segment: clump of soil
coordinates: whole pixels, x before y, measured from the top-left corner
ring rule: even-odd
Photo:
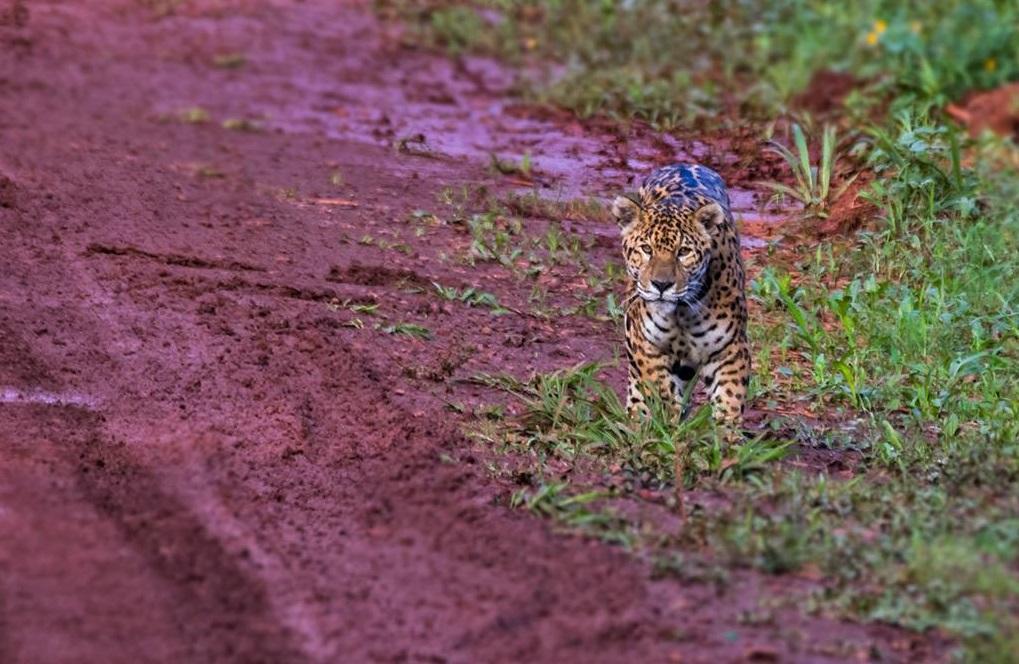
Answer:
[[[828,217],[817,227],[819,235],[827,235],[852,232],[865,226],[877,217],[879,211],[875,205],[861,196],[872,179],[869,173],[864,172],[848,186],[838,199],[834,201],[829,211]]]
[[[974,137],[988,130],[1000,135],[1019,141],[1019,82],[1003,86],[993,90],[971,94],[961,105],[950,104],[945,111],[957,121],[966,126]]]
[[[5,208],[14,208],[16,205],[17,186],[14,180],[0,171],[0,207]]]
[[[844,101],[848,94],[859,85],[859,81],[853,76],[847,73],[828,70],[819,70],[813,76],[804,91],[794,99],[794,106],[820,116],[828,115],[841,109]]]

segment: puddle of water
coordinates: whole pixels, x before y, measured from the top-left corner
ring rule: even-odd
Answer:
[[[740,240],[742,248],[752,250],[761,249],[767,247],[770,242],[758,237],[744,234],[740,236]]]
[[[563,200],[593,197],[608,197],[637,186],[638,180],[665,162],[694,161],[705,147],[696,143],[683,143],[669,134],[659,134],[652,138],[630,138],[622,144],[610,137],[594,135],[577,124],[563,124],[518,114],[511,103],[482,96],[437,64],[424,81],[448,92],[443,94],[444,104],[407,98],[407,90],[397,85],[384,87],[358,86],[353,91],[320,74],[305,72],[293,84],[299,88],[299,99],[355,99],[359,101],[336,106],[314,101],[303,109],[262,108],[271,125],[285,132],[319,132],[334,138],[350,140],[379,135],[380,126],[391,139],[377,141],[385,146],[401,138],[423,136],[426,148],[444,156],[486,164],[496,155],[503,161],[520,164],[529,159],[535,178],[543,184],[548,198]],[[785,215],[761,213],[754,190],[730,188],[734,212],[779,222]]]
[[[249,64],[239,75],[224,81],[221,97],[246,100],[247,107],[225,110],[246,117],[259,117],[266,127],[288,133],[306,133],[391,147],[403,139],[422,136],[425,142],[412,144],[448,158],[488,165],[493,154],[502,160],[519,164],[528,159],[546,197],[561,200],[592,197],[605,198],[630,189],[656,166],[681,161],[695,161],[706,153],[708,147],[695,141],[683,141],[666,133],[616,134],[605,129],[587,127],[564,116],[522,111],[512,94],[515,72],[490,59],[467,57],[456,63],[448,58],[394,49],[395,37],[369,13],[353,13],[338,25],[333,11],[311,7],[282,23],[271,39],[252,35],[246,22],[230,27],[228,19],[217,27],[225,32],[236,29],[249,47]],[[729,191],[735,213],[763,219],[753,190],[734,188]],[[408,160],[407,169],[428,169],[425,159]],[[161,102],[168,108],[181,107],[178,99]],[[356,49],[336,44],[357,44]]]
[[[89,396],[77,393],[55,393],[39,390],[25,391],[14,388],[0,388],[0,403],[29,404],[36,404],[79,407],[79,408],[94,409],[97,405],[97,400]]]

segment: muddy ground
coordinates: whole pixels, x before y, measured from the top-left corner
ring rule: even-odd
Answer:
[[[757,175],[716,146],[571,120],[506,97],[513,76],[482,60],[450,61],[401,47],[396,27],[377,24],[368,5],[336,3],[1,2],[0,13],[0,662],[527,662],[917,661],[938,656],[922,639],[880,625],[862,626],[804,614],[780,601],[773,620],[751,619],[799,580],[736,571],[726,588],[655,577],[648,566],[613,546],[555,533],[550,524],[506,507],[515,485],[489,472],[490,452],[462,435],[465,418],[446,406],[497,398],[465,379],[479,372],[546,370],[619,355],[615,326],[581,314],[548,319],[528,313],[534,282],[496,264],[464,264],[471,238],[438,197],[445,188],[483,185],[498,195],[531,183],[550,198],[603,197],[655,164],[692,156],[712,162],[730,175],[747,222],[748,253],[775,236],[775,222],[743,187]],[[578,218],[569,229],[586,238],[586,258],[599,267],[616,259],[614,229],[603,220]],[[487,290],[517,312],[502,316],[436,297],[431,282]],[[558,266],[537,278],[550,302],[569,307],[588,286],[570,266]],[[492,151],[516,160],[530,152],[535,168],[525,181],[488,170]],[[384,332],[398,322],[427,326],[431,340]],[[525,230],[541,231],[549,220],[528,217]]]

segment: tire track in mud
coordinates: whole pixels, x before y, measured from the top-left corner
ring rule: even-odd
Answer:
[[[329,648],[323,628],[311,606],[313,600],[304,584],[281,571],[286,570],[286,563],[268,548],[261,545],[255,532],[240,520],[226,505],[198,452],[203,446],[199,444],[178,444],[176,457],[163,472],[165,485],[174,487],[174,495],[221,549],[224,557],[238,562],[234,564],[250,569],[249,574],[257,574],[257,584],[262,591],[259,596],[265,613],[278,623],[303,658],[315,662],[333,661],[336,654]],[[212,440],[209,446],[215,446],[219,442]],[[272,657],[266,657],[267,661],[274,661]]]
[[[20,402],[0,405],[0,439],[5,455],[15,455],[0,464],[0,488],[15,475],[19,464],[17,450],[34,440],[44,449],[32,451],[34,456],[44,458],[50,471],[47,481],[71,486],[142,560],[174,597],[166,603],[182,637],[179,644],[189,659],[202,661],[299,662],[307,659],[302,647],[307,642],[314,648],[314,634],[288,610],[273,605],[270,588],[254,572],[267,559],[209,493],[196,462],[160,467],[159,457],[146,463],[134,459],[139,442],[118,441],[106,431],[107,415],[66,404],[72,399],[60,397],[49,404],[28,392]],[[55,385],[56,381],[27,356],[27,363],[33,366],[33,379]],[[1,346],[25,347],[15,330],[8,329]],[[117,550],[118,542],[105,542],[100,548],[110,551]],[[77,573],[90,575],[87,559]],[[124,661],[113,651],[109,661]],[[31,661],[16,656],[2,661]],[[244,542],[239,551],[231,542]],[[24,428],[12,426],[22,420]],[[130,613],[129,605],[119,608]]]
[[[259,536],[227,507],[206,468],[208,452],[226,443],[214,434],[188,431],[188,426],[163,419],[158,425],[134,422],[119,411],[132,411],[136,405],[124,400],[105,399],[109,408],[97,409],[98,399],[63,390],[49,369],[54,358],[35,359],[28,333],[9,320],[0,343],[0,358],[17,358],[24,369],[10,382],[30,387],[3,387],[0,398],[0,417],[17,408],[35,413],[34,424],[45,419],[53,437],[67,436],[61,454],[66,458],[54,468],[73,478],[77,492],[138,556],[169,591],[175,625],[182,635],[178,643],[194,661],[273,662],[336,661],[311,606],[308,584],[292,577],[288,563],[259,543]],[[297,303],[328,302],[342,296],[342,288],[321,290],[275,283],[250,282],[239,277],[225,281],[163,271],[154,277],[157,283],[182,295],[188,292],[245,292]],[[87,252],[85,256],[108,255],[124,259],[134,289],[153,274],[137,268],[154,258],[146,252]],[[80,335],[81,342],[125,335],[124,322],[107,319],[108,329]],[[63,281],[85,292],[96,289],[88,274],[71,267]],[[219,270],[225,268],[192,260],[157,261],[182,272],[192,268]],[[88,315],[72,306],[68,314],[82,331],[89,329]],[[104,387],[112,395],[125,376],[113,375]],[[354,284],[354,301],[375,301]],[[129,438],[111,432],[110,428],[135,432]],[[31,385],[50,385],[50,391],[40,391]]]
[[[214,524],[209,518],[216,513],[215,503],[195,503],[211,496],[203,495],[201,476],[187,478],[191,485],[187,492],[171,489],[166,473],[159,477],[149,468],[132,460],[124,444],[107,439],[94,427],[81,448],[92,468],[81,466],[77,480],[85,496],[101,514],[114,523],[124,540],[140,553],[158,576],[166,581],[181,605],[173,610],[188,641],[191,656],[207,661],[298,662],[307,659],[300,645],[307,633],[293,631],[294,623],[277,613],[270,598],[270,588],[249,569],[265,561],[255,550],[232,551],[229,543],[237,527],[229,520]]]
[[[139,248],[128,246],[118,246],[99,243],[90,243],[85,250],[85,256],[97,255],[128,256],[149,259],[163,264],[176,266],[234,271],[265,272],[267,268],[238,261],[232,261],[208,259],[180,254],[166,254],[148,251]]]
[[[17,623],[20,637],[7,661],[80,661],[82,651],[95,661],[134,661],[283,662],[324,661],[316,628],[265,571],[283,568],[223,506],[196,455],[204,451],[202,434],[193,434],[151,411],[158,424],[150,431],[133,422],[139,405],[123,390],[132,373],[124,373],[124,359],[109,355],[113,340],[133,335],[130,320],[107,314],[97,318],[89,305],[97,300],[113,311],[115,307],[83,265],[60,259],[58,254],[46,257],[51,281],[40,283],[40,293],[14,298],[10,317],[0,315],[0,502],[9,515],[12,537],[18,537],[18,523],[67,521],[65,514],[18,500],[18,494],[44,494],[46,484],[58,484],[70,511],[87,524],[88,533],[71,536],[84,539],[85,559],[71,558],[55,572],[24,574],[20,592],[36,593],[47,574],[73,580],[80,595],[69,589],[64,606],[29,606],[30,624],[0,613],[0,623]],[[107,374],[76,381],[80,388],[68,391],[57,374],[68,369],[65,358],[51,352],[38,354],[39,334],[32,332],[67,325],[76,331],[76,353],[99,359]],[[141,251],[91,251],[85,257],[108,255],[130,262],[158,263],[181,272],[194,268],[233,271],[234,265]],[[112,632],[134,632],[133,641],[155,641],[161,651],[154,655],[111,639],[76,643],[76,631],[105,628]],[[234,280],[226,282],[228,289],[243,287],[301,300],[326,300],[326,294],[305,294],[302,289]],[[54,286],[68,298],[58,321],[31,307],[34,299]],[[0,570],[8,564],[25,572],[33,557],[33,549],[5,551],[0,537]],[[12,247],[13,274],[32,269],[17,249],[39,231],[26,231]],[[160,607],[125,604],[135,586],[152,589],[147,593]],[[111,583],[116,590],[99,603],[110,616],[91,616],[96,601],[78,598],[98,594]],[[103,560],[127,560],[126,578],[113,581]],[[44,560],[64,536],[58,529],[49,541],[31,542]],[[137,608],[141,624],[129,631],[115,614],[132,615]],[[173,626],[168,635],[151,616],[161,611]],[[45,474],[25,473],[44,463]],[[89,536],[95,531],[107,533],[101,540]],[[68,631],[54,635],[52,624]],[[40,635],[37,624],[52,626]]]

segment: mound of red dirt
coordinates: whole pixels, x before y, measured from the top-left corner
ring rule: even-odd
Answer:
[[[815,72],[805,90],[793,100],[794,106],[820,116],[841,110],[844,100],[851,91],[859,85],[859,81],[851,74],[824,69]]]
[[[951,104],[946,109],[948,114],[967,127],[975,137],[984,131],[989,130],[999,135],[1012,138],[1019,142],[1019,83],[1012,83],[996,89],[972,94],[959,105]]]

